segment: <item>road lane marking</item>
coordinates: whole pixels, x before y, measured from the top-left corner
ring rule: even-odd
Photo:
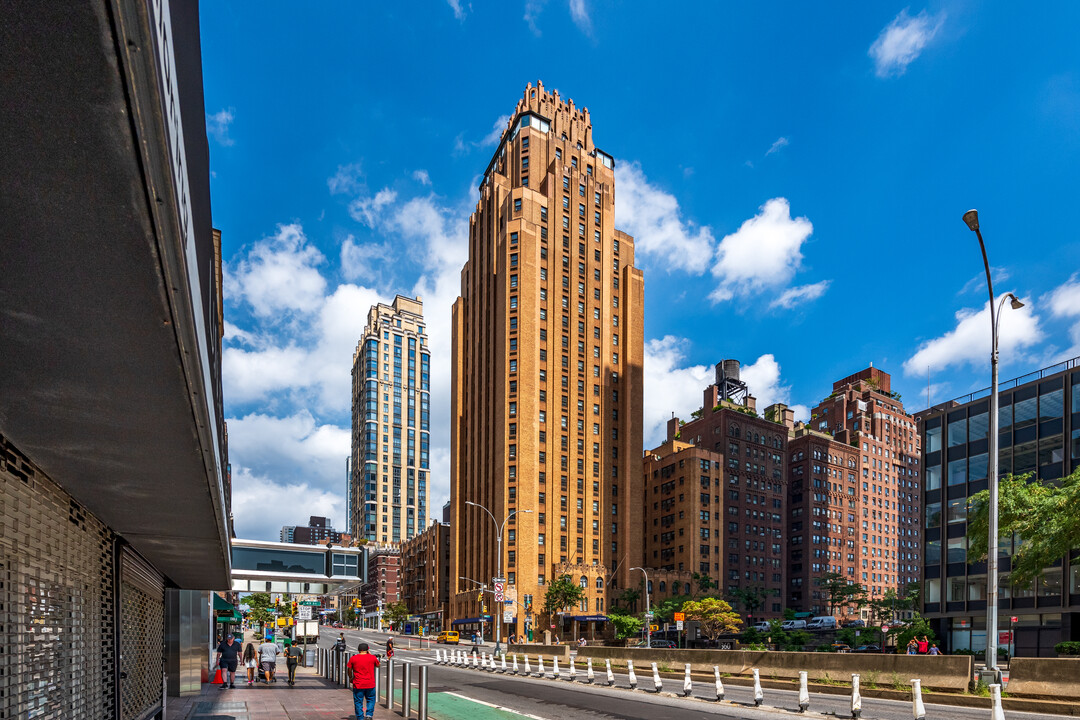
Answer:
[[[498,710],[511,713],[517,716],[531,719],[532,720],[548,720],[539,716],[525,713],[506,707],[483,701],[453,692],[445,691],[439,694],[447,695],[482,705]]]

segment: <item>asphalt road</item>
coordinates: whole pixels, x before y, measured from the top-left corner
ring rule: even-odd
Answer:
[[[462,713],[463,720],[470,720],[489,715],[492,707],[507,711],[496,716],[510,718],[515,714],[540,720],[562,720],[570,718],[618,718],[652,720],[687,720],[691,718],[738,718],[775,720],[780,715],[798,713],[798,700],[796,691],[765,689],[763,707],[754,708],[752,688],[727,684],[724,703],[715,702],[715,685],[711,682],[694,682],[691,699],[645,691],[654,688],[649,665],[638,672],[638,690],[630,691],[627,674],[615,673],[615,687],[607,688],[603,664],[593,664],[600,686],[583,684],[585,673],[584,663],[577,665],[578,681],[527,678],[439,665],[434,665],[434,648],[455,648],[424,642],[425,649],[409,649],[406,642],[395,640],[395,660],[429,665],[429,693],[449,693],[478,702],[478,712]],[[862,717],[871,720],[907,720],[912,718],[911,702],[864,698]],[[850,697],[846,695],[827,695],[811,693],[809,716],[850,718]],[[984,720],[990,716],[989,709],[926,704],[927,719],[946,718],[950,720]],[[350,651],[361,640],[368,642],[377,653],[382,654],[387,636],[382,632],[344,630]],[[1006,716],[1011,720],[1060,720],[1060,716],[1010,712]],[[682,693],[682,681],[664,677],[664,693]],[[340,630],[324,629],[319,645],[330,648]],[[462,644],[459,649],[467,649],[472,645]],[[564,664],[561,669],[564,676],[568,670]],[[415,648],[420,644],[415,638],[412,643]],[[545,663],[549,677],[552,668]],[[531,668],[536,672],[535,657]]]

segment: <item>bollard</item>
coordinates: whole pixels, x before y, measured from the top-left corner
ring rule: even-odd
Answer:
[[[651,664],[652,669],[654,686],[655,692],[660,693],[662,689],[662,681],[659,675],[657,665],[654,661]]]
[[[611,666],[610,659],[605,659],[606,667],[607,684],[609,687],[614,685],[614,677]]]
[[[512,674],[516,676],[519,674],[518,660],[515,652],[512,656]]]
[[[763,701],[763,695],[760,681],[759,670],[755,667],[753,670],[753,682],[754,702],[755,706],[760,706]]]
[[[537,676],[541,678],[545,678],[545,672],[544,668],[542,655],[538,655],[538,672]]]
[[[558,657],[556,654],[553,658],[553,679],[558,680],[561,675],[558,662]]]
[[[716,697],[717,702],[724,700],[725,692],[718,667],[719,666],[714,666],[714,673]]]
[[[475,669],[479,667],[479,663],[477,654],[473,651],[472,658],[472,667]]]
[[[1001,684],[991,684],[989,687],[991,695],[992,707],[992,720],[1005,720],[1001,700]]]
[[[428,668],[424,666],[419,667],[418,690],[418,706],[417,710],[418,716],[418,720],[427,720],[428,716]]]
[[[573,683],[576,679],[576,671],[575,658],[572,656],[570,659],[570,667],[568,676],[568,680]]]
[[[500,672],[504,675],[507,671],[507,666],[505,654],[501,655],[501,667]]]
[[[690,663],[685,663],[685,671],[683,689],[683,693],[684,697],[689,697],[692,692],[691,667]]]
[[[808,675],[807,671],[800,671],[799,676],[800,685],[798,697],[799,711],[801,713],[805,713],[809,706],[809,697],[807,685]]]
[[[913,707],[912,707],[914,720],[923,720],[926,716],[925,708],[923,702],[921,690],[921,679],[911,679]]]
[[[852,685],[851,708],[851,713],[853,720],[858,720],[861,716],[860,674],[852,674]]]
[[[524,656],[524,674],[526,677],[531,676],[531,669],[528,656],[526,653]]]
[[[629,683],[632,690],[637,688],[637,678],[634,669],[632,660],[627,660],[628,666]]]
[[[412,665],[411,661],[403,663],[402,684],[402,691],[401,712],[403,718],[411,718],[411,685]]]
[[[586,683],[590,684],[594,683],[594,672],[592,663],[592,659],[591,657],[587,659],[587,674]]]
[[[487,666],[487,657],[486,652],[482,651],[480,657],[480,669],[485,670]]]
[[[391,657],[387,662],[387,668],[386,675],[387,679],[386,686],[386,697],[384,698],[383,705],[386,708],[392,708],[394,685],[394,662]]]
[[[436,648],[434,652],[434,664],[441,664],[441,654],[440,649]]]

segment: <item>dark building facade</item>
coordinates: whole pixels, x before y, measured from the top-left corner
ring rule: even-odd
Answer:
[[[313,545],[328,541],[335,543],[341,543],[343,537],[342,533],[334,529],[328,518],[317,516],[310,516],[308,526],[288,526],[282,530],[282,541],[300,544]],[[285,533],[288,528],[291,532]]]
[[[924,508],[925,544],[923,611],[950,652],[967,648],[981,652],[986,646],[987,569],[985,562],[968,564],[966,511],[969,497],[988,487],[989,389],[930,408],[918,414],[926,479]],[[1080,357],[1001,384],[999,398],[999,477],[1032,473],[1041,480],[1054,480],[1070,474],[1080,464]],[[1056,642],[1080,639],[1080,559],[1064,559],[1060,565],[1050,568],[1028,589],[1016,587],[1008,580],[1014,540],[1007,537],[999,542],[999,645],[1007,645],[1010,625],[1015,629],[1014,652],[1016,656],[1053,656]]]
[[[450,527],[448,523],[433,521],[427,529],[402,544],[400,594],[411,614],[418,617],[426,632],[436,632],[444,628],[449,597],[450,579]]]

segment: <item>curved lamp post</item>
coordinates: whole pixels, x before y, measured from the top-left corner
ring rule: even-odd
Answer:
[[[652,616],[650,608],[649,592],[650,586],[647,573],[645,569],[641,567],[633,567],[629,570],[640,570],[645,577],[646,603],[646,618],[647,640],[647,649],[651,649],[651,622]]]
[[[988,515],[988,549],[987,572],[988,591],[987,606],[987,638],[985,662],[987,671],[995,676],[993,682],[1000,682],[1000,672],[997,665],[998,627],[998,480],[999,461],[998,452],[998,403],[998,341],[1000,317],[1005,301],[1009,300],[1012,309],[1021,309],[1024,305],[1013,293],[1008,293],[995,304],[996,299],[992,286],[991,271],[984,242],[980,230],[977,210],[973,209],[964,213],[963,218],[969,229],[976,233],[981,249],[990,301],[991,328],[992,336],[991,367],[992,379],[990,405],[990,422],[988,484],[989,492]]]
[[[493,582],[501,582],[505,583],[505,578],[502,577],[502,560],[501,547],[503,530],[508,520],[516,514],[520,513],[531,513],[533,510],[515,510],[509,513],[504,519],[501,525],[496,521],[494,516],[488,508],[481,504],[466,500],[465,504],[479,508],[483,510],[488,514],[496,528],[497,554],[497,572]],[[501,626],[502,622],[501,617],[496,610],[494,621],[495,629],[495,653],[499,654],[500,650],[501,630]]]

